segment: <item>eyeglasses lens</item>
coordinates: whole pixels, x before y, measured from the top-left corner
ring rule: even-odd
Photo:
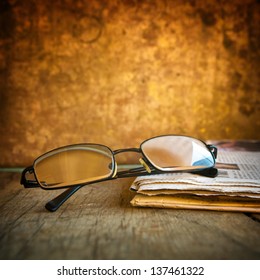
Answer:
[[[89,182],[96,181],[110,177],[114,172],[114,167],[115,165],[112,153],[107,147],[100,145],[89,144],[85,145],[75,145],[58,149],[50,152],[42,156],[35,161],[34,166],[35,173],[38,180],[41,185],[46,188],[54,188],[80,184]]]
[[[215,161],[212,155],[204,143],[199,140],[193,138],[182,136],[170,136],[162,136],[150,139],[144,142],[141,146],[141,148],[144,154],[153,165],[158,169],[164,171],[175,171],[194,170],[208,168],[214,166]]]

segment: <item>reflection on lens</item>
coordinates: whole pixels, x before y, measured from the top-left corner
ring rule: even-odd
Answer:
[[[87,144],[83,145],[76,145],[60,148],[43,155],[36,160],[34,164],[34,168],[36,176],[41,186],[47,188],[54,188],[82,184],[103,179],[110,177],[114,173],[115,165],[114,159],[111,151],[106,146],[91,144]]]
[[[141,148],[144,154],[153,165],[158,169],[164,171],[174,171],[197,170],[212,167],[214,166],[215,161],[212,155],[203,142],[199,140],[193,138],[182,136],[173,136],[169,135],[167,136],[162,136],[150,139],[144,142],[141,146]]]

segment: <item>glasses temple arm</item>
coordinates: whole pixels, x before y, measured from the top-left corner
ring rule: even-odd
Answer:
[[[46,203],[45,208],[51,212],[55,212],[61,205],[83,186],[84,185],[80,185],[70,188],[63,192],[52,200]]]
[[[206,177],[215,178],[218,174],[218,169],[214,167],[210,167],[212,168],[208,168],[203,170],[191,172],[190,173]]]
[[[129,171],[131,172],[126,171],[118,172],[117,177],[118,178],[134,177],[141,176],[150,175],[167,174],[170,172],[165,172],[158,170],[150,170],[153,172],[149,173],[143,167],[143,171],[142,173],[141,168],[138,168],[140,169],[135,171],[137,172],[135,172]],[[218,174],[218,169],[214,167],[213,167],[202,170],[196,171],[190,171],[189,173],[212,178],[216,177]],[[171,172],[174,173],[176,172]],[[178,171],[177,172],[178,174]]]

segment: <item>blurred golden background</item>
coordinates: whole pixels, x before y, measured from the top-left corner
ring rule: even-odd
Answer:
[[[260,35],[259,22],[260,18],[259,1],[247,0],[221,1],[187,0],[111,0],[0,0],[0,115],[1,121],[0,134],[0,166],[23,166],[32,163],[33,159],[42,153],[59,146],[82,142],[102,143],[114,149],[140,146],[140,142],[152,136],[163,134],[181,134],[193,136],[202,139],[260,139],[259,94],[259,41]]]

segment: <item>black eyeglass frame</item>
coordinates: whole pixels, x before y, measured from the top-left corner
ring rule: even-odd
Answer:
[[[21,175],[20,183],[26,188],[34,188],[39,187],[45,190],[68,189],[45,205],[46,209],[50,211],[55,211],[72,195],[78,190],[82,187],[88,185],[98,183],[105,181],[112,180],[120,178],[135,177],[140,176],[155,175],[168,173],[187,172],[196,174],[208,177],[216,177],[219,171],[214,167],[216,162],[217,154],[217,148],[213,145],[206,144],[204,141],[189,136],[168,134],[169,135],[162,135],[153,137],[146,140],[141,143],[139,148],[131,148],[112,150],[108,147],[106,145],[93,143],[88,143],[74,144],[57,148],[47,152],[35,159],[33,165],[28,167],[24,169]],[[40,184],[34,170],[34,166],[38,159],[50,153],[63,148],[68,148],[77,146],[82,145],[94,145],[104,147],[110,151],[113,162],[114,169],[108,177],[98,180],[88,181],[84,183],[78,184],[59,187],[45,187]],[[213,167],[200,168],[196,169],[188,170],[182,170],[164,171],[160,170],[153,165],[147,158],[142,150],[142,145],[148,141],[157,138],[166,136],[175,136],[189,138],[199,141],[206,147],[211,154],[214,161]],[[116,163],[115,156],[124,152],[134,152],[142,154],[141,160],[143,160],[142,165],[144,166],[121,171],[115,170]],[[28,173],[33,174],[35,179],[36,180],[26,180],[26,174]]]

